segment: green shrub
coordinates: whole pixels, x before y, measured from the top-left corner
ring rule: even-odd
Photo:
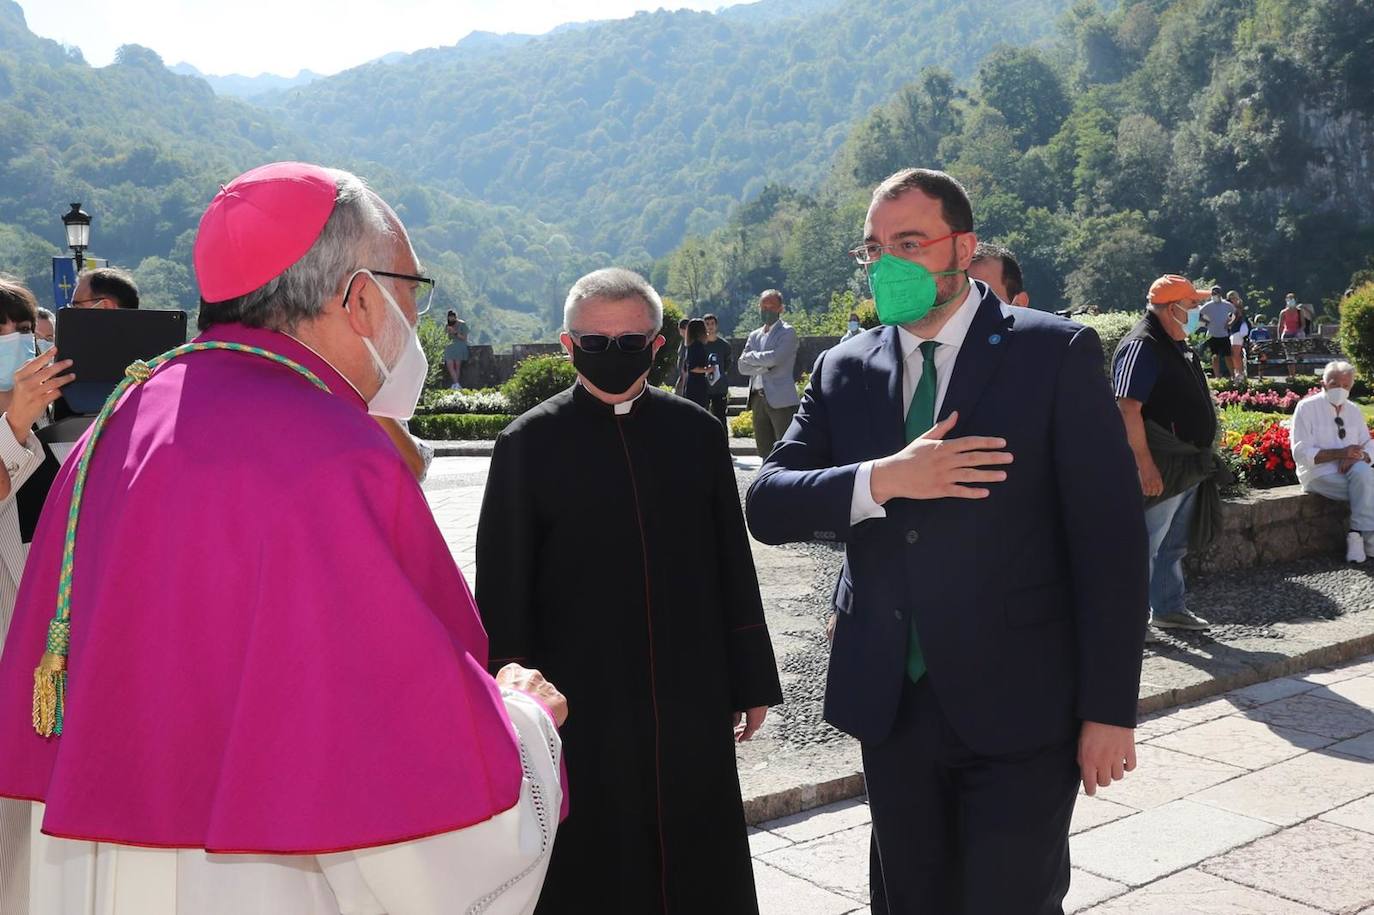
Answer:
[[[752,415],[751,411],[747,410],[742,413],[729,419],[730,435],[733,438],[752,438],[754,433]]]
[[[1272,413],[1248,411],[1233,406],[1218,411],[1219,425],[1219,437],[1224,441],[1228,433],[1235,433],[1237,437],[1261,432],[1274,422],[1287,419],[1285,415]]]
[[[1115,351],[1121,340],[1140,319],[1141,315],[1137,312],[1109,312],[1096,315],[1081,314],[1073,316],[1072,320],[1095,330],[1100,338],[1105,358],[1105,368],[1108,378],[1112,373],[1112,362]]]
[[[1356,366],[1360,376],[1366,379],[1374,378],[1374,283],[1366,283],[1342,302],[1341,317],[1338,339],[1341,349]]]
[[[448,342],[445,332],[438,322],[427,317],[422,317],[417,327],[417,333],[428,363],[428,370],[425,386],[429,388],[447,388],[450,382],[443,364],[442,354]]]
[[[511,403],[499,389],[467,389],[455,390],[440,389],[426,394],[417,410],[417,414],[512,414]]]
[[[881,323],[877,315],[875,303],[872,298],[866,298],[860,302],[854,310],[859,318],[861,327],[866,330],[879,326]]]
[[[1231,479],[1229,483],[1221,483],[1220,492],[1223,498],[1233,498],[1246,495],[1250,489],[1246,476],[1246,462],[1241,456],[1231,449],[1222,448],[1219,452],[1220,456],[1230,473]]]
[[[434,415],[416,415],[410,422],[410,432],[423,439],[444,441],[453,440],[494,440],[499,433],[517,417],[509,415],[477,414],[438,414]]]
[[[576,379],[576,371],[566,356],[562,354],[547,354],[528,357],[520,362],[511,378],[503,385],[501,392],[508,400],[511,411],[518,415],[527,411],[570,387]]]
[[[663,322],[660,331],[666,342],[656,356],[648,378],[649,383],[655,385],[668,384],[670,389],[676,380],[673,376],[682,342],[677,326],[684,315],[680,307],[673,300],[664,298]]]

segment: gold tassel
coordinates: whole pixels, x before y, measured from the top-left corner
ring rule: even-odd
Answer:
[[[61,734],[62,701],[65,692],[66,670],[66,657],[46,651],[34,673],[33,714],[33,726],[39,735],[45,737]]]
[[[63,729],[66,679],[67,675],[67,655],[70,645],[70,621],[57,618],[50,621],[46,650],[34,674],[34,688],[32,714],[34,729],[42,737],[61,736]]]

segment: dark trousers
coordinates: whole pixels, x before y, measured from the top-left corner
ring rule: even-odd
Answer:
[[[711,394],[709,398],[708,408],[711,413],[720,421],[726,432],[727,437],[729,437],[728,406],[728,391],[727,393]]]
[[[915,684],[906,682],[893,732],[883,743],[863,746],[863,761],[874,828],[873,857],[870,866],[874,915],[1059,915],[1070,878],[1068,833],[1079,780],[1075,739],[1028,752],[1002,757],[980,756],[962,743],[942,713],[927,679]]]
[[[749,401],[752,415],[757,453],[761,457],[766,458],[776,443],[786,432],[798,410],[798,405],[776,408],[769,405],[762,391],[751,390]]]

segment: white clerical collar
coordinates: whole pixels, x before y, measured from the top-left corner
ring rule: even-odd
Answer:
[[[978,281],[970,279],[968,293],[958,308],[933,339],[943,347],[951,347],[957,350],[962,344],[978,311],[983,295]],[[898,330],[904,360],[910,357],[926,339],[916,335],[899,325]]]

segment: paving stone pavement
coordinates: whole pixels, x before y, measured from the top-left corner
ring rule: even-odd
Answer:
[[[1374,654],[1353,662],[1264,683],[1155,716],[1141,723],[1138,770],[1092,799],[1080,793],[1071,829],[1072,880],[1064,911],[1109,915],[1317,915],[1374,915],[1374,659]],[[749,834],[762,915],[839,915],[868,912],[869,811],[865,801],[857,798],[766,823]]]
[[[1073,880],[1064,910],[1105,915],[1324,913],[1374,915],[1374,658],[1373,654],[1361,660],[1274,679],[1145,718],[1137,732],[1140,767],[1128,779],[1092,798],[1080,795],[1072,827]],[[867,804],[860,797],[765,823],[750,836],[762,915],[845,915],[868,912],[867,863],[869,820]],[[817,780],[829,772],[857,771],[857,746],[816,721],[806,724],[821,740],[815,748],[795,747],[779,736],[788,717],[818,711],[789,697],[792,707],[777,712],[741,755],[741,780],[747,795],[797,782],[799,772]],[[787,682],[824,680],[811,667],[789,670],[785,659],[801,655],[791,643],[815,638],[805,606],[811,572],[806,555],[824,548],[782,549],[753,545],[770,606],[770,627]],[[475,537],[488,458],[447,457],[436,460],[424,488],[439,525],[469,583],[475,582]],[[1157,676],[1184,657],[1177,649],[1172,657],[1147,657],[1146,668]],[[756,458],[736,458],[742,487],[759,463]],[[1200,643],[1191,650],[1216,651],[1225,646]]]

